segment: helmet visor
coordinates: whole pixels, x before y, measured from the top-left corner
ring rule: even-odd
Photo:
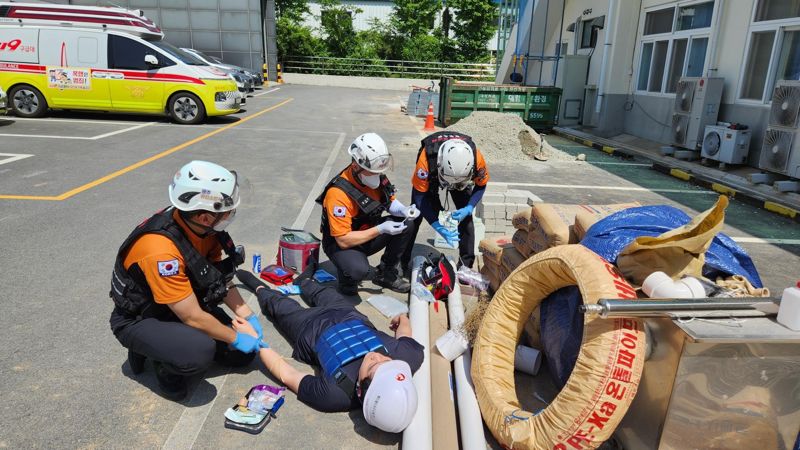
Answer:
[[[442,187],[453,190],[464,190],[471,184],[472,180],[468,176],[464,177],[458,177],[444,174],[440,172],[439,177],[440,183]]]
[[[388,155],[383,155],[372,158],[371,159],[365,158],[357,162],[361,167],[371,172],[376,173],[383,173],[393,169],[393,158],[391,154],[386,154]]]

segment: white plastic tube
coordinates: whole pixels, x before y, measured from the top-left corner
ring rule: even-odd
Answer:
[[[460,432],[461,436],[461,449],[466,450],[486,450],[486,444],[483,423],[471,376],[471,350],[467,349],[464,353],[453,361],[455,378]],[[464,322],[464,311],[459,284],[456,283],[453,291],[448,297],[448,310],[451,330],[458,330]]]
[[[403,431],[402,448],[406,450],[432,450],[432,417],[431,394],[430,349],[429,324],[429,302],[423,300],[414,294],[412,289],[409,295],[409,316],[413,339],[424,347],[423,354],[424,358],[422,364],[413,377],[414,383],[418,397],[418,404],[416,412],[409,426]],[[413,259],[411,280],[412,286],[418,282],[418,273],[426,258],[418,256]]]

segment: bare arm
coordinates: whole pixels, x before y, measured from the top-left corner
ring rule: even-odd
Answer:
[[[244,301],[239,292],[237,288],[230,288],[223,302],[239,317],[246,318],[253,314],[252,310]]]
[[[184,324],[202,331],[213,339],[229,343],[233,343],[236,338],[236,332],[231,328],[224,325],[212,315],[202,310],[194,293],[184,299],[175,303],[169,304],[168,306]]]
[[[344,235],[335,237],[336,242],[339,247],[343,249],[354,247],[369,241],[377,237],[380,233],[377,227],[373,227],[366,230],[351,231]]]
[[[406,314],[401,314],[392,318],[390,325],[390,329],[395,332],[395,338],[398,339],[402,337],[412,337],[412,330],[410,324],[410,320]]]
[[[261,348],[259,352],[259,356],[262,362],[269,372],[279,380],[293,392],[298,393],[301,380],[306,376],[310,376],[310,374],[302,372],[296,369],[288,363],[276,352],[271,348]],[[246,333],[255,337],[256,333],[252,327],[247,321],[238,318],[233,321],[233,328],[238,332]]]

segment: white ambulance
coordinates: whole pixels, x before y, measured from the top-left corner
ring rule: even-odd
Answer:
[[[176,122],[182,124],[200,123],[207,117],[239,112],[242,96],[230,75],[207,65],[195,57],[165,42],[161,30],[139,11],[117,8],[0,2],[0,89],[7,91],[9,112],[21,117],[40,117],[50,109],[68,109],[168,115]]]

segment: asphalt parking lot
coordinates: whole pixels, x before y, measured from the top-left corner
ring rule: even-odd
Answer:
[[[245,113],[214,119],[200,126],[177,126],[162,118],[58,112],[43,119],[0,118],[0,285],[4,294],[0,326],[0,397],[0,448],[248,448],[272,446],[287,448],[368,448],[397,447],[400,437],[374,431],[357,413],[319,414],[288,395],[285,407],[260,436],[223,429],[223,412],[253,385],[268,381],[259,363],[234,371],[215,367],[202,379],[194,380],[188,399],[180,403],[168,402],[150,390],[156,383],[151,369],[135,377],[126,363],[126,351],[116,342],[107,324],[112,305],[107,293],[116,250],[133,227],[156,210],[168,205],[167,186],[178,167],[193,159],[210,160],[237,171],[244,178],[244,199],[230,230],[233,239],[269,260],[275,253],[281,226],[318,230],[320,209],[312,202],[329,179],[349,162],[345,150],[352,139],[366,131],[381,133],[395,155],[393,178],[402,201],[409,201],[410,181],[422,124],[400,113],[398,92],[284,85],[277,89],[264,89],[248,100]],[[488,161],[493,182],[531,191],[549,203],[668,203],[693,214],[712,206],[717,195],[650,170],[645,161],[617,159],[553,136],[549,141],[569,153],[587,153],[588,162],[496,163]],[[800,229],[793,221],[735,201],[729,206],[725,230],[751,254],[767,286],[775,292],[795,282],[800,264]],[[292,352],[282,336],[263,318],[268,343],[287,358]],[[364,302],[359,308],[388,330],[386,319]],[[427,227],[420,240],[433,236]],[[254,298],[245,292],[245,298],[254,306]]]

